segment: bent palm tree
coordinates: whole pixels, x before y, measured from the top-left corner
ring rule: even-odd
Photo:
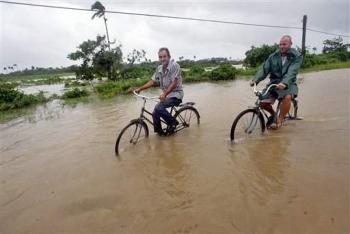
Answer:
[[[91,6],[91,10],[97,11],[93,14],[92,19],[96,18],[94,17],[99,17],[99,18],[103,17],[105,25],[106,33],[108,43],[108,47],[110,51],[110,42],[108,30],[107,23],[107,18],[105,16],[105,8],[101,2],[97,1]]]

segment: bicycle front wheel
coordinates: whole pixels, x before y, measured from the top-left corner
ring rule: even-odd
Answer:
[[[117,138],[117,140],[115,146],[115,151],[116,155],[118,155],[122,152],[124,152],[132,148],[138,143],[148,137],[149,133],[147,125],[141,120],[133,120],[121,131]]]
[[[263,117],[260,112],[254,109],[248,109],[243,111],[235,118],[235,119],[232,125],[230,135],[231,141],[240,141],[244,140],[248,138],[253,138],[258,136],[262,134],[265,130],[264,121]]]

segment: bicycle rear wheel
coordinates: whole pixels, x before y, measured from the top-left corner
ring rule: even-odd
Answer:
[[[287,118],[290,119],[295,119],[299,116],[297,116],[298,106],[298,101],[294,99],[293,98],[290,109],[287,115]]]
[[[194,107],[190,106],[186,106],[181,108],[176,112],[174,116],[179,123],[178,128],[177,126],[177,131],[194,125],[194,126],[198,126],[200,123],[200,116],[198,112]]]
[[[294,120],[298,118],[297,116],[298,108],[298,101],[294,99],[293,99],[291,103],[290,108],[284,119],[287,120]],[[276,116],[279,116],[280,112],[281,101],[280,100],[276,109]]]
[[[143,140],[148,137],[149,133],[149,131],[147,125],[141,120],[133,120],[121,131],[117,138],[117,140],[115,146],[115,151],[116,155],[118,155],[122,152],[124,152],[133,147],[139,142]]]
[[[248,138],[252,138],[257,137],[262,134],[265,130],[265,122],[263,117],[259,111],[254,109],[248,109],[243,111],[235,118],[235,119],[232,125],[230,135],[231,141],[239,141],[244,140]]]

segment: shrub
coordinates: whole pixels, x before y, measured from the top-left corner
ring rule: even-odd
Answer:
[[[189,70],[183,71],[182,72],[182,77],[184,82],[193,82],[204,81],[208,81],[210,73],[204,71],[206,70],[200,65],[193,65]]]
[[[190,70],[190,74],[193,75],[197,75],[195,74],[202,75],[205,71],[205,70],[202,66],[198,65],[193,65]]]
[[[136,88],[141,86],[146,83],[149,79],[150,78],[144,78],[142,79],[132,79],[116,81],[108,81],[101,83],[100,83],[96,86],[96,90],[100,95],[108,97],[111,97],[118,94],[125,94],[131,91]]]
[[[245,56],[246,54],[246,58],[244,59],[244,63],[252,67],[257,67],[265,61],[271,53],[275,52],[278,48],[278,46],[277,44],[271,45],[267,45],[265,44],[260,47],[256,47],[252,46],[250,50],[246,51]]]
[[[84,97],[89,95],[88,92],[84,89],[74,88],[74,89],[67,91],[62,95],[62,98],[65,99],[77,98]]]
[[[122,77],[123,79],[142,78],[147,77],[151,77],[155,70],[156,69],[152,66],[140,65],[135,66],[126,68],[122,71]]]
[[[210,79],[215,81],[218,80],[230,80],[235,79],[236,71],[236,69],[229,64],[222,64],[217,68],[212,71],[210,77]]]
[[[23,107],[28,106],[39,103],[45,102],[49,99],[45,98],[43,91],[35,95],[33,94],[27,95],[22,92],[15,89],[14,85],[8,84],[0,84],[0,111],[4,111]]]

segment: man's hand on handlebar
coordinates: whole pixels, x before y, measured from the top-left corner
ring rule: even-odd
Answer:
[[[163,93],[159,96],[160,102],[164,102],[166,98],[166,94],[164,93]]]
[[[286,88],[287,86],[287,85],[283,83],[278,83],[280,84],[277,84],[276,88],[280,90],[282,90]]]
[[[256,86],[256,82],[253,80],[250,81],[250,85],[252,88],[255,84]]]

